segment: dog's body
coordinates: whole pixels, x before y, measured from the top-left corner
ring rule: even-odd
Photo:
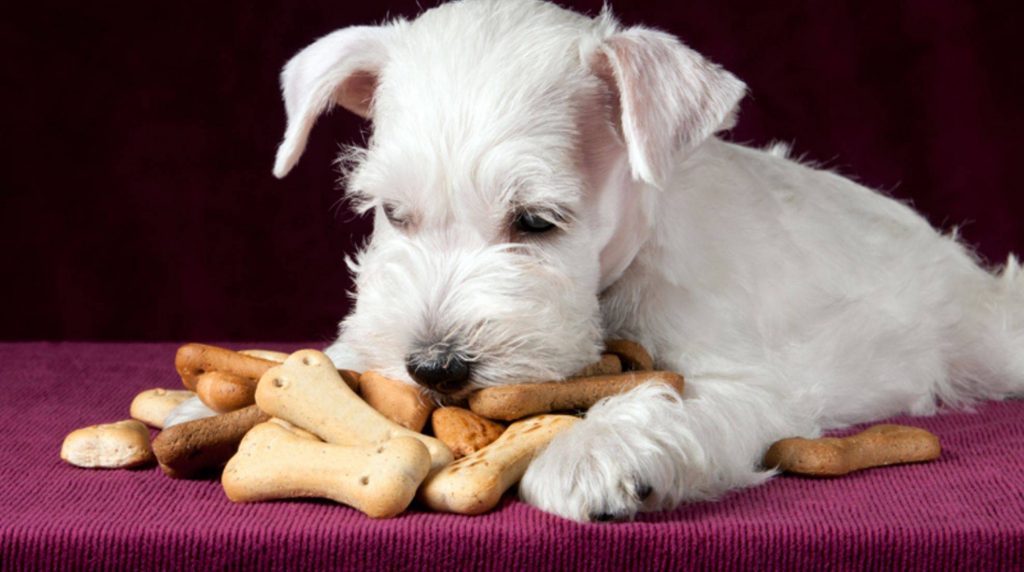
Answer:
[[[659,368],[684,372],[688,386],[681,402],[670,390],[650,386],[604,401],[534,460],[520,487],[521,497],[543,509],[577,520],[625,517],[761,482],[773,474],[758,463],[772,441],[901,413],[932,414],[938,402],[956,405],[1024,390],[1024,294],[1013,259],[999,277],[984,271],[954,237],[941,236],[909,208],[845,179],[789,160],[784,149],[758,150],[722,142],[713,133],[729,127],[745,86],[666,34],[643,28],[622,29],[606,12],[593,20],[536,0],[466,0],[431,9],[414,21],[340,30],[315,43],[291,60],[282,77],[290,124],[274,172],[282,177],[298,159],[316,115],[336,104],[374,120],[374,134],[368,149],[354,154],[347,187],[361,208],[375,212],[375,232],[353,267],[357,278],[357,304],[328,353],[340,368],[372,369],[435,389],[436,395],[460,397],[474,387],[565,377],[597,357],[603,338],[633,338],[651,350]]]

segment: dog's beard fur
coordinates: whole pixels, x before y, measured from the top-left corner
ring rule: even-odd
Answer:
[[[410,353],[439,346],[473,365],[469,389],[516,381],[558,380],[597,358],[601,339],[598,305],[591,281],[570,274],[530,244],[504,244],[466,248],[453,247],[443,236],[415,241],[397,236],[374,243],[351,266],[357,277],[358,295],[353,313],[343,322],[341,341],[356,351],[366,367],[398,379],[408,379],[406,360]]]

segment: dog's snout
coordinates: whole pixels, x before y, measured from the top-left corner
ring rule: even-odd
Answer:
[[[411,355],[406,360],[407,371],[416,382],[423,386],[441,393],[452,394],[464,389],[469,380],[470,366],[468,362],[454,354],[443,354],[435,356],[432,360],[423,361]]]

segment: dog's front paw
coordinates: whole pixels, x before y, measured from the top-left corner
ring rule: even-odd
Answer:
[[[577,521],[604,521],[629,519],[644,508],[654,508],[647,504],[662,496],[655,488],[666,486],[664,475],[671,472],[671,468],[662,466],[666,459],[635,438],[609,430],[598,423],[585,420],[554,439],[547,449],[532,462],[520,485],[519,493],[523,500],[543,510]]]

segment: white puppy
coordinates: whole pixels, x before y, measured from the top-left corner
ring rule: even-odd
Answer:
[[[282,177],[297,163],[316,118],[337,104],[374,122],[369,146],[344,156],[349,196],[376,220],[372,240],[351,264],[358,288],[354,311],[342,322],[339,340],[327,350],[340,368],[372,369],[431,388],[440,397],[459,397],[475,387],[564,377],[597,358],[603,338],[636,339],[651,350],[659,367],[685,373],[688,386],[681,401],[670,390],[648,386],[602,402],[537,458],[521,483],[520,496],[542,509],[579,521],[629,517],[641,510],[663,509],[762,482],[774,473],[758,465],[767,447],[775,440],[907,412],[930,415],[940,404],[959,405],[1024,389],[1024,300],[1015,259],[994,277],[954,237],[940,235],[908,207],[839,176],[788,160],[784,149],[758,150],[723,142],[713,135],[731,126],[745,84],[665,33],[642,27],[623,28],[607,11],[592,19],[537,0],[465,0],[436,7],[411,21],[342,29],[316,41],[289,61],[282,76],[289,126],[273,172]]]

